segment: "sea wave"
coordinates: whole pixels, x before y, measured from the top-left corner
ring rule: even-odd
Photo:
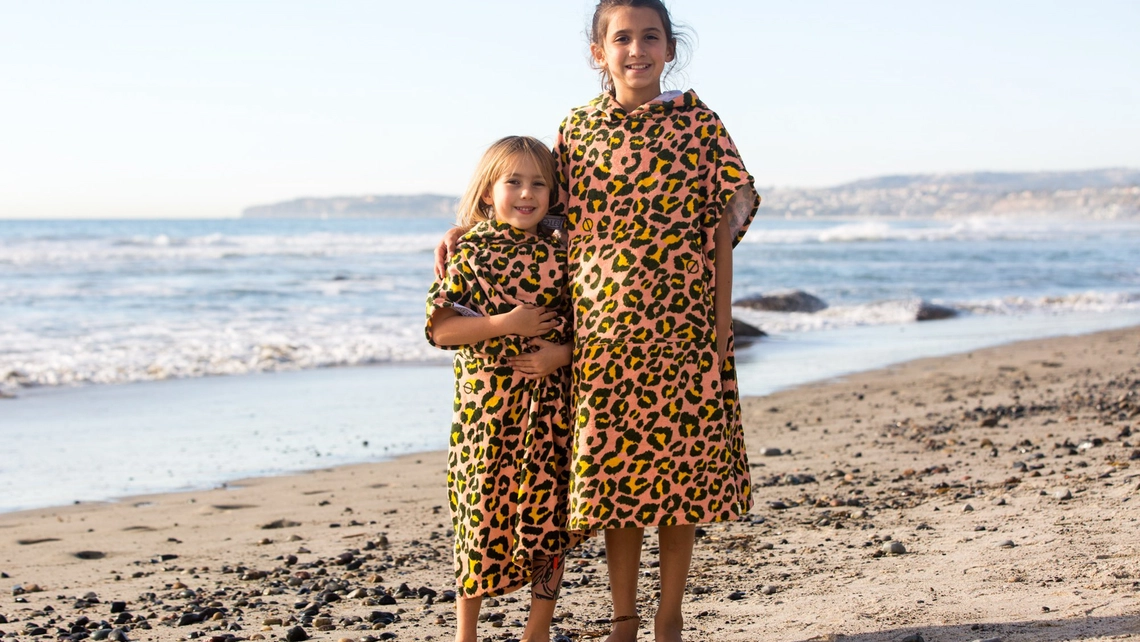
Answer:
[[[925,303],[921,298],[895,299],[855,305],[836,305],[814,313],[785,313],[761,311],[740,307],[733,307],[734,317],[760,328],[769,333],[794,333],[866,326],[907,324],[917,322],[918,313]],[[1015,296],[971,301],[951,301],[935,300],[930,303],[951,309],[962,315],[1009,316],[1038,314],[1053,315],[1080,312],[1107,312],[1140,310],[1140,292],[1086,292],[1054,296],[1032,297]]]
[[[402,319],[361,320],[332,323],[317,314],[286,327],[252,318],[223,324],[194,324],[164,325],[153,323],[130,327],[112,326],[91,328],[81,337],[56,337],[0,324],[0,387],[7,388],[85,384],[112,384],[178,378],[394,363],[446,361],[450,354],[431,347],[423,338],[422,322]]]
[[[1090,224],[1070,219],[974,217],[969,219],[910,221],[895,219],[863,220],[807,227],[799,226],[789,230],[756,222],[743,241],[754,244],[820,244],[886,242],[924,242],[1043,241],[1069,239],[1092,240],[1126,235],[1140,238],[1140,224],[1131,222]]]
[[[139,235],[99,238],[60,239],[48,238],[0,240],[0,263],[20,267],[34,267],[59,264],[89,266],[130,262],[189,262],[252,257],[327,257],[384,254],[411,254],[432,252],[439,242],[439,233],[415,234],[356,234],[315,232],[302,235],[231,235],[215,234],[181,237],[159,234],[151,236]]]

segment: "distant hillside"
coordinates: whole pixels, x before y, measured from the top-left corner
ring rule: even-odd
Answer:
[[[766,216],[795,217],[829,216],[947,217],[979,215],[1050,214],[1096,218],[1140,218],[1140,171],[1128,169],[1104,169],[1084,171],[1021,173],[978,172],[957,174],[883,176],[827,188],[803,189],[797,188],[759,189],[765,200],[759,214]],[[457,197],[438,195],[373,195],[355,197],[301,198],[281,203],[249,207],[242,212],[243,218],[295,218],[454,217]]]
[[[760,190],[764,198],[762,215],[791,217],[842,216],[946,217],[975,215],[1040,214],[1072,215],[1099,218],[1140,218],[1140,171],[1128,169],[1104,169],[1098,170],[1063,172],[1012,173],[979,172],[958,174],[886,176],[858,181],[829,188]]]
[[[416,217],[451,218],[455,216],[456,197],[424,194],[420,195],[399,195],[317,198],[302,198],[274,204],[253,206],[243,209],[242,218],[353,218]]]

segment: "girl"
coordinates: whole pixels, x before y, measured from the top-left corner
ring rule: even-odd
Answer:
[[[460,238],[444,275],[433,284],[428,297],[426,335],[432,345],[460,348],[455,357],[456,393],[448,463],[449,500],[455,531],[455,561],[457,573],[457,642],[475,642],[481,597],[505,594],[531,581],[533,598],[523,640],[547,641],[563,570],[563,552],[572,545],[565,528],[568,478],[569,423],[567,409],[570,351],[563,324],[568,312],[564,248],[536,231],[547,212],[556,184],[556,169],[549,149],[536,139],[516,136],[499,140],[485,153],[459,208],[459,224],[470,230]]]
[[[573,110],[560,128],[556,146],[569,250],[574,343],[572,409],[574,423],[569,529],[604,529],[613,608],[611,642],[633,642],[637,634],[636,589],[644,527],[658,526],[660,546],[660,600],[653,624],[657,642],[679,642],[683,625],[681,609],[697,524],[736,519],[752,508],[751,488],[738,403],[731,326],[732,247],[742,238],[760,202],[752,181],[718,116],[691,91],[662,93],[661,80],[678,55],[678,41],[668,11],[659,0],[602,0],[596,7],[590,30],[592,59],[602,78],[603,93],[587,105]]]
[[[560,128],[556,150],[568,196],[565,210],[574,311],[573,412],[575,417],[569,529],[604,528],[614,613],[610,642],[632,642],[637,634],[636,588],[644,526],[660,527],[660,601],[653,626],[656,641],[680,641],[683,623],[681,609],[697,524],[737,519],[751,508],[751,488],[738,404],[731,334],[732,248],[742,237],[760,202],[752,182],[719,118],[692,91],[662,93],[661,78],[676,58],[678,42],[668,11],[659,0],[601,0],[595,11],[590,31],[592,60],[602,75],[604,94],[572,112]]]

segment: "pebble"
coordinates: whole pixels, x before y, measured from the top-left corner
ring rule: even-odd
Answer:
[[[1007,539],[1008,540],[1004,540],[998,544],[998,547],[1003,548],[1013,548],[1017,545],[1011,540]]]
[[[766,457],[781,456],[784,452],[779,448],[775,448],[769,447],[761,450],[761,455]]]
[[[925,638],[919,633],[914,633],[903,638],[898,641],[900,642],[925,642]]]
[[[973,506],[971,504],[967,504],[963,506],[962,511],[965,512],[972,512],[975,510]]]
[[[288,642],[302,642],[309,639],[309,635],[301,626],[290,628],[285,637]]]
[[[899,555],[907,553],[905,546],[901,542],[895,541],[888,541],[883,544],[882,548],[882,552],[893,555]]]
[[[770,585],[763,585],[760,590],[761,593],[765,595],[770,595],[774,594],[779,590],[776,586],[768,584]]]
[[[1072,495],[1071,491],[1067,488],[1063,488],[1054,491],[1053,496],[1056,500],[1064,501],[1072,499]]]
[[[737,601],[742,599],[745,597],[745,593],[742,591],[735,591],[726,596],[730,600]]]

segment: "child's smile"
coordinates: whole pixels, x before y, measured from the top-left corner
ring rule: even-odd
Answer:
[[[537,165],[530,158],[520,157],[516,162],[506,168],[503,174],[493,183],[489,192],[483,196],[483,202],[493,207],[495,220],[527,232],[533,232],[545,215],[549,207],[551,187]]]

